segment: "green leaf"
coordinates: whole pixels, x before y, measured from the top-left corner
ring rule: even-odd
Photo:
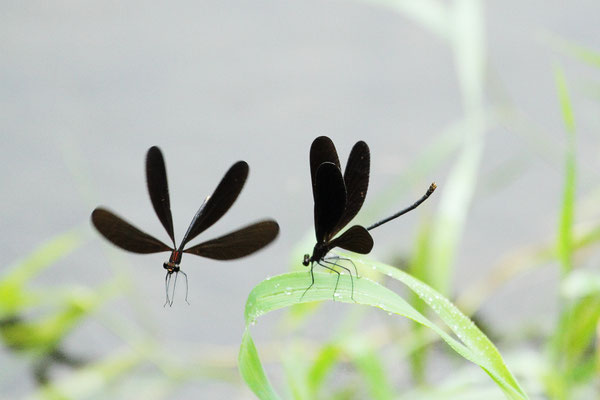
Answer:
[[[247,326],[242,339],[238,361],[239,363],[239,369],[242,377],[252,391],[262,400],[279,399],[279,397],[275,392],[267,378],[259,358],[253,341],[249,333],[248,327]]]
[[[466,222],[469,208],[474,194],[484,148],[485,131],[489,122],[484,107],[485,63],[486,54],[484,12],[482,2],[475,0],[461,0],[452,2],[451,15],[452,32],[451,43],[456,67],[456,71],[461,91],[466,124],[463,133],[463,145],[457,160],[451,168],[447,180],[439,186],[439,208],[434,219],[435,223],[432,228],[430,270],[430,284],[444,294],[450,293],[452,273],[456,254]]]
[[[600,68],[600,52],[577,43],[572,42],[552,33],[543,34],[543,39],[558,51],[576,58],[596,68]]]
[[[590,332],[590,319],[597,317],[595,313],[589,314],[587,307],[596,303],[593,299],[591,303],[586,299],[581,299],[574,305],[563,305],[560,319],[551,344],[552,367],[548,370],[545,382],[549,392],[558,398],[568,398],[573,383],[570,374],[574,362],[582,351],[581,346],[576,344],[582,342],[585,347],[586,337],[578,337],[581,332]],[[574,247],[573,230],[576,174],[575,159],[575,124],[565,76],[561,68],[555,67],[555,78],[560,106],[567,136],[567,145],[565,153],[565,174],[556,249],[562,269],[563,277],[573,270],[573,251]]]
[[[424,282],[431,281],[428,276],[429,257],[431,253],[430,244],[430,224],[424,224],[418,234],[414,253],[409,266],[409,270],[410,274]],[[421,385],[425,383],[426,377],[427,347],[423,346],[419,346],[410,354],[411,370],[413,378],[417,384]],[[417,342],[425,342],[426,331],[422,325],[415,322],[412,327],[413,333]],[[414,292],[410,303],[420,312],[426,314],[426,305]]]
[[[562,359],[565,364],[565,371],[570,372],[580,364],[584,364],[581,359],[585,356],[584,352],[591,347],[596,333],[597,326],[600,316],[600,294],[579,299],[562,317],[566,320],[561,321],[561,325],[568,325],[568,329],[563,329],[559,331],[562,335],[556,339],[562,344]]]
[[[561,284],[561,294],[568,299],[576,299],[595,294],[600,296],[600,273],[583,270],[575,270],[564,279]]]
[[[365,349],[355,356],[354,364],[357,369],[363,376],[368,385],[371,400],[391,400],[395,398],[394,392],[390,384],[387,379],[384,367],[376,352]]]
[[[121,351],[102,360],[79,369],[63,378],[60,378],[47,385],[42,386],[36,393],[27,398],[31,400],[48,399],[73,399],[98,398],[98,394],[106,393],[107,388],[126,377],[128,373],[144,359],[145,351],[141,350],[131,350]]]
[[[493,344],[478,327],[453,304],[446,298],[429,286],[403,271],[392,266],[370,260],[368,262],[355,258],[354,261],[358,266],[362,264],[403,283],[421,298],[433,311],[458,337],[476,357],[475,359],[469,358],[470,354],[462,354],[441,333],[440,336],[461,355],[477,364],[487,372],[505,392],[509,398],[527,398],[524,392],[505,364],[500,354]],[[510,393],[514,388],[518,394],[517,397]],[[440,334],[436,329],[432,328],[436,333]],[[506,383],[510,388],[504,387]]]
[[[291,398],[295,400],[300,400],[316,398],[316,396],[311,395],[309,385],[307,384],[309,371],[309,362],[304,356],[307,354],[306,347],[303,343],[293,342],[282,352],[282,360],[286,378],[287,387],[291,394]]]
[[[488,272],[487,276],[463,290],[455,302],[465,314],[470,315],[476,312],[484,301],[496,290],[512,280],[528,271],[545,266],[558,259],[556,239],[551,242],[533,246],[526,245],[512,252],[511,256],[507,257]],[[573,251],[583,250],[597,244],[600,240],[600,226],[584,227],[574,238],[573,245]],[[571,296],[575,293],[565,292],[565,296]],[[571,279],[572,273],[565,279]],[[571,286],[562,289],[571,290]],[[576,276],[577,280],[584,279]]]
[[[35,301],[35,298],[25,289],[25,285],[42,271],[69,254],[79,247],[83,242],[80,231],[72,230],[65,233],[60,234],[45,242],[28,255],[22,260],[14,264],[8,268],[9,272],[4,275],[0,281],[0,318],[6,316],[14,315],[20,310]]]
[[[557,245],[557,249],[563,272],[564,273],[571,271],[573,267],[572,263],[573,243],[573,228],[575,193],[576,172],[575,159],[575,124],[571,104],[569,98],[566,81],[563,71],[559,68],[555,69],[555,77],[562,114],[567,134],[567,146],[565,160],[565,179],[564,183]]]
[[[326,377],[340,357],[342,353],[340,347],[333,344],[328,344],[323,347],[316,358],[308,373],[308,384],[312,398],[316,398],[318,392]]]
[[[483,368],[503,391],[508,399],[527,399],[527,395],[522,390],[506,366],[497,350],[489,340],[474,324],[446,299],[433,289],[403,272],[387,265],[369,262],[366,266],[401,281],[419,295],[448,326],[460,340],[447,333],[445,329],[435,324],[416,310],[399,295],[375,282],[364,277],[354,280],[354,298],[357,304],[368,305],[379,308],[387,312],[407,317],[418,322],[434,331],[460,355]],[[301,298],[310,281],[309,275],[305,272],[294,272],[273,277],[258,284],[249,295],[245,310],[246,328],[240,350],[240,371],[243,378],[255,394],[261,399],[277,399],[277,395],[266,377],[247,327],[263,314],[299,303],[331,299],[338,275],[315,273],[315,285]],[[351,298],[352,285],[348,276],[344,275],[340,280],[335,296],[336,300],[349,303],[355,303]],[[365,262],[354,260],[357,264]]]
[[[71,287],[68,296],[57,310],[52,309],[42,316],[35,318],[25,318],[18,316],[0,325],[0,338],[10,348],[35,354],[42,355],[54,350],[67,334],[71,332],[76,325],[93,312],[110,297],[111,293],[104,288],[93,290],[81,287]]]
[[[40,272],[78,248],[83,243],[81,232],[77,230],[69,230],[50,239],[41,244],[21,261],[14,264],[8,268],[12,271],[2,279],[9,279],[21,282],[25,282],[34,277]]]

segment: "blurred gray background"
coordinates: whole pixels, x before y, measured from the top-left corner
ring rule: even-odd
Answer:
[[[29,2],[5,1],[0,4],[0,81],[1,249],[8,265],[49,237],[78,226],[90,236],[85,246],[39,279],[42,283],[96,285],[112,278],[107,255],[117,254],[135,280],[135,295],[143,303],[157,338],[176,355],[186,356],[188,342],[206,347],[238,346],[243,329],[243,307],[250,289],[267,276],[289,271],[291,251],[313,228],[308,156],[311,141],[320,134],[333,138],[344,165],[351,146],[359,139],[370,144],[372,159],[371,180],[366,205],[394,181],[441,132],[464,115],[453,56],[447,44],[414,21],[387,8],[355,1],[259,1],[99,2]],[[478,187],[456,263],[456,291],[494,265],[511,248],[553,238],[560,197],[564,132],[555,91],[553,66],[560,62],[572,84],[578,132],[580,187],[594,180],[598,165],[598,87],[588,87],[590,70],[554,51],[544,39],[549,32],[600,50],[599,5],[598,1],[484,1],[489,104],[507,96],[551,150],[543,153],[508,126],[495,126],[487,131],[481,177],[515,161],[522,169],[510,182],[487,194]],[[180,239],[197,208],[235,161],[242,159],[250,163],[250,177],[240,197],[227,215],[199,238],[206,240],[268,215],[278,220],[282,229],[278,240],[267,249],[249,258],[227,263],[186,255],[181,266],[188,273],[191,306],[184,305],[181,281],[173,308],[164,308],[164,254],[142,256],[117,252],[91,228],[88,217],[95,206],[103,204],[163,241],[167,237],[153,211],[145,188],[144,159],[148,147],[158,144],[166,159],[176,237]],[[376,244],[373,255],[384,259],[395,251],[407,252],[412,248],[419,218],[434,215],[447,172],[442,166],[419,182],[407,182],[407,191],[397,199],[397,209],[411,203],[435,180],[440,191],[418,211],[374,232]],[[542,293],[555,282],[546,269],[496,293],[483,308],[492,324],[513,324],[503,318],[503,310],[519,308],[524,319],[551,308]],[[96,322],[75,331],[68,343],[76,352],[98,355],[124,343]],[[190,393],[220,398],[249,396],[246,391],[211,382],[190,389]],[[0,352],[0,364],[11,362],[12,376],[27,376],[24,363]],[[26,393],[32,383],[26,378],[5,395]],[[128,297],[116,299],[114,312],[128,312]],[[255,340],[270,326],[268,317],[256,326]],[[577,216],[597,219],[598,213],[583,211]]]

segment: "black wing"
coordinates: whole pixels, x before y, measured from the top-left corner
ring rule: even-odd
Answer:
[[[335,146],[330,138],[325,136],[319,136],[313,142],[310,151],[310,158],[311,180],[313,188],[313,196],[315,192],[314,188],[316,183],[316,177],[317,171],[320,165],[325,162],[330,162],[336,165],[341,170],[340,164]]]
[[[370,153],[368,145],[364,141],[359,141],[353,147],[348,160],[344,174],[344,178],[347,194],[347,204],[343,215],[336,228],[332,233],[334,235],[354,218],[363,205],[367,193],[369,180],[370,162]]]
[[[331,248],[338,247],[361,254],[368,254],[371,250],[374,243],[372,238],[368,231],[363,227],[358,225],[354,225],[347,230],[341,235],[330,242]]]
[[[147,185],[152,204],[159,219],[175,246],[173,223],[171,211],[165,164],[161,151],[158,147],[154,146],[148,150],[146,161],[146,169]]]
[[[244,185],[248,175],[249,169],[248,164],[243,161],[238,161],[227,172],[213,193],[200,208],[194,217],[178,249],[183,249],[186,243],[191,240],[219,220],[229,209],[236,200]]]
[[[117,246],[125,250],[132,252],[145,254],[166,251],[173,251],[170,247],[157,239],[141,231],[108,210],[101,208],[96,208],[92,213],[91,218],[93,224],[96,228],[104,237]]]
[[[315,200],[314,209],[314,217],[316,240],[320,243],[329,241],[333,235],[332,233],[338,224],[342,216],[346,206],[346,190],[340,169],[334,163],[326,162],[319,166],[316,174],[315,185],[313,192]]]
[[[218,238],[205,242],[184,250],[184,252],[218,260],[228,260],[240,258],[251,254],[261,249],[273,241],[278,234],[279,228],[277,222],[270,220],[266,220],[248,226]]]

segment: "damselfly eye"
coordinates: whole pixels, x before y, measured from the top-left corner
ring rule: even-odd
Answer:
[[[171,269],[170,268],[168,264],[169,263],[164,262],[166,263],[163,263],[163,268],[167,270]]]
[[[309,254],[305,254],[303,260],[303,262],[302,262],[304,266],[308,266],[310,262],[310,258]]]

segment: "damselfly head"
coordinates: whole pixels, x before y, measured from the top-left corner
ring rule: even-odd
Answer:
[[[163,264],[163,268],[167,270],[168,274],[169,273],[179,272],[180,268],[179,265],[176,264],[171,262],[166,262],[164,263]]]
[[[309,254],[305,254],[303,260],[302,264],[305,266],[309,266],[310,260],[310,256]]]

